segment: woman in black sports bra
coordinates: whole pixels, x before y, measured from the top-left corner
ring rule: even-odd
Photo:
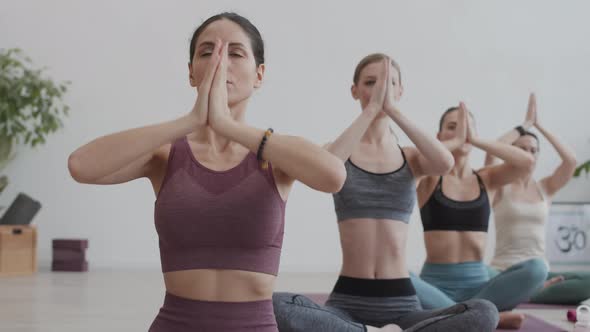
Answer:
[[[484,140],[476,136],[473,117],[462,102],[459,107],[449,108],[440,119],[438,137],[449,148],[455,159],[455,166],[449,174],[442,177],[429,177],[421,182],[417,190],[427,255],[420,277],[412,279],[421,302],[425,308],[434,308],[445,307],[454,303],[474,298],[487,299],[494,303],[500,312],[510,310],[520,303],[527,300],[536,289],[542,285],[547,273],[545,266],[541,260],[530,260],[517,265],[494,278],[490,280],[487,268],[483,261],[490,211],[490,203],[498,189],[514,180],[533,166],[534,161],[531,155],[513,146],[495,141]],[[502,164],[482,168],[476,171],[471,168],[469,156],[473,146],[504,160]],[[500,314],[500,327],[516,328],[522,324],[524,315],[504,312]]]

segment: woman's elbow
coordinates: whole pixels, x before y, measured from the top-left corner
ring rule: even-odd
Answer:
[[[315,189],[327,193],[338,193],[342,188],[347,177],[346,169],[343,162],[337,157],[327,152],[324,156],[322,164],[321,171],[317,172],[315,177],[315,185],[311,185]]]
[[[443,160],[439,165],[438,170],[437,168],[438,174],[439,175],[445,175],[449,173],[453,168],[455,163],[453,155],[449,152],[448,152]]]
[[[340,160],[336,158],[337,162],[330,167],[329,176],[326,177],[325,190],[323,191],[330,193],[335,193],[339,192],[342,188],[346,180],[347,174],[344,165]]]
[[[571,154],[565,161],[568,165],[574,169],[577,167],[578,161],[576,155],[573,153],[571,153]]]
[[[528,173],[533,172],[535,167],[536,161],[533,155],[531,154],[527,154],[522,162],[521,168],[526,172]]]
[[[68,158],[68,169],[71,176],[76,182],[81,183],[90,183],[91,179],[84,173],[82,163],[79,156],[74,151]]]
[[[436,176],[448,174],[454,166],[454,158],[451,153],[447,151],[444,155],[440,160],[434,162],[430,162],[430,166],[426,166],[431,170],[425,173],[428,175]]]

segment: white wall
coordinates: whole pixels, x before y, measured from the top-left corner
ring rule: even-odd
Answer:
[[[0,7],[0,48],[21,47],[37,64],[49,66],[52,78],[73,81],[67,99],[72,110],[63,130],[50,138],[47,144],[33,151],[25,147],[7,170],[12,183],[0,199],[6,206],[20,190],[42,201],[43,207],[35,221],[39,228],[39,257],[42,267],[50,264],[52,237],[89,237],[91,267],[159,267],[157,238],[153,224],[153,194],[147,180],[111,187],[82,186],[69,177],[66,164],[68,154],[80,145],[102,134],[179,117],[190,109],[196,95],[187,83],[188,42],[194,28],[210,15],[232,9],[251,19],[262,32],[267,48],[267,74],[264,87],[254,96],[249,109],[249,121],[262,128],[271,125],[278,131],[301,135],[320,143],[331,139],[350,123],[359,110],[349,94],[352,72],[359,58],[371,52],[382,51],[394,56],[402,66],[405,95],[400,108],[434,135],[440,112],[464,99],[476,115],[481,136],[494,137],[517,124],[524,116],[528,92],[534,90],[538,95],[541,121],[576,149],[580,157],[590,158],[589,123],[590,25],[587,19],[590,1],[428,1],[357,1],[346,5],[344,1],[249,1],[132,1],[2,0]],[[287,208],[287,224],[281,271],[337,271],[340,261],[337,229],[330,196],[296,185]],[[408,247],[410,267],[415,270],[422,264],[424,253],[418,213],[414,213]],[[547,174],[557,163],[557,157],[544,141],[538,174]],[[589,180],[579,180],[568,189],[573,199],[590,199]],[[481,165],[483,154],[475,153],[473,165]]]

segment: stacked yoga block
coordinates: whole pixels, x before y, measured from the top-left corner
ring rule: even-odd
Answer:
[[[86,259],[86,250],[88,247],[88,239],[54,239],[52,242],[53,252],[52,271],[57,271],[80,272],[88,271],[88,263]]]
[[[36,255],[37,241],[37,231],[35,226],[29,225],[25,226],[7,225],[0,225],[0,276],[13,276],[34,274],[37,269],[37,259]]]

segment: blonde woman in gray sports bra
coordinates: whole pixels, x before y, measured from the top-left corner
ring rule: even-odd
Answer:
[[[372,54],[361,60],[355,71],[351,90],[353,98],[359,101],[362,111],[351,125],[333,142],[325,147],[345,163],[347,178],[341,191],[333,195],[342,249],[343,262],[339,277],[325,307],[321,307],[302,295],[283,293],[275,294],[273,302],[280,332],[336,331],[340,332],[385,331],[395,331],[398,326],[405,331],[494,331],[498,320],[498,313],[493,304],[484,300],[470,300],[441,310],[423,311],[413,286],[406,264],[406,244],[409,220],[416,201],[416,184],[424,176],[445,174],[453,167],[453,156],[443,144],[416,126],[395,106],[403,91],[399,65],[385,54]],[[398,125],[416,146],[400,148],[397,139],[390,128],[390,118]]]
[[[560,156],[561,162],[554,172],[538,181],[532,177],[533,169],[513,183],[500,190],[493,201],[493,207],[496,229],[496,246],[495,255],[491,263],[490,273],[492,276],[520,262],[533,258],[542,258],[548,263],[545,258],[545,226],[552,198],[571,178],[576,166],[576,160],[573,151],[541,125],[537,113],[536,95],[530,94],[527,112],[524,123],[511,130],[499,138],[500,141],[512,144],[532,154],[537,161],[539,154],[539,141],[536,135],[528,130],[534,127],[546,138]],[[590,297],[590,272],[574,272],[560,273],[550,272],[544,286],[531,298],[531,302],[551,304],[576,304]],[[486,155],[486,164],[491,164],[495,162],[495,158],[490,155]]]

